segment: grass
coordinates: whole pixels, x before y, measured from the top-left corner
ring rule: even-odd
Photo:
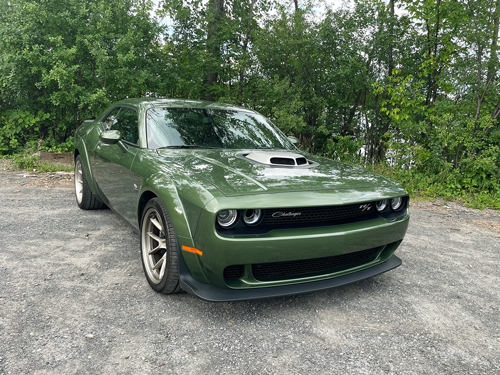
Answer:
[[[488,191],[483,188],[477,187],[472,187],[467,189],[456,185],[447,181],[446,176],[436,175],[430,175],[413,170],[406,170],[381,164],[369,166],[368,169],[385,176],[401,184],[409,193],[411,198],[417,200],[428,200],[433,201],[439,199],[446,201],[456,201],[466,206],[477,209],[484,209],[488,208],[500,210],[500,191]]]
[[[39,157],[33,156],[28,156],[24,154],[17,154],[7,158],[12,160],[13,165],[18,169],[27,170],[38,173],[54,172],[58,172],[62,171],[67,172],[72,172],[74,168],[73,166],[68,166],[60,164],[56,164],[45,161],[41,161]]]

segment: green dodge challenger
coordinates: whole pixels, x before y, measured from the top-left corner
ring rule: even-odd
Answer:
[[[139,231],[143,267],[149,284],[156,292],[173,293],[183,290],[209,301],[231,301],[296,294],[339,286],[379,274],[399,266],[402,262],[394,253],[405,235],[409,221],[407,192],[393,181],[362,169],[303,152],[295,148],[296,139],[284,135],[267,119],[254,111],[226,104],[189,100],[141,98],[124,100],[114,103],[96,119],[86,121],[77,129],[75,137],[75,189],[77,204],[83,209],[111,208]]]

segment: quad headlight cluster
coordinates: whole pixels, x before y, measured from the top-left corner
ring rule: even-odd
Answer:
[[[263,220],[264,214],[264,210],[260,209],[226,209],[218,212],[216,216],[216,221],[219,229],[227,230],[233,228],[244,231],[241,233],[246,233],[244,227],[251,227],[258,226]],[[406,205],[405,203],[407,199],[403,196],[390,199],[385,199],[361,205],[353,204],[347,207],[352,206],[348,212],[351,212],[351,216],[346,217],[345,220],[350,220],[359,216],[358,210],[363,209],[363,213],[367,215],[379,213],[389,215],[393,212],[401,211]],[[310,212],[300,209],[295,209],[294,213],[288,212],[275,212],[269,220],[281,220],[284,216],[288,216],[284,219],[288,219],[293,214],[298,216],[296,221],[286,221],[291,225],[310,223],[310,225],[317,225],[322,222],[327,221],[343,220],[337,216],[333,215],[329,219],[325,219],[325,213],[318,215],[318,220],[312,222]],[[269,221],[266,215],[266,224],[272,226]],[[299,220],[304,216],[304,221]],[[252,233],[255,233],[255,229],[252,229]],[[281,214],[276,217],[275,214]],[[283,223],[283,221],[277,223]]]
[[[386,199],[375,202],[375,205],[378,212],[384,212],[390,206],[393,211],[397,211],[401,210],[404,205],[404,201],[403,197],[396,197],[398,198]]]
[[[225,229],[229,229],[234,227],[238,222],[241,215],[243,221],[246,225],[251,226],[258,225],[262,219],[263,215],[261,209],[257,209],[237,210],[232,209],[230,210],[226,210],[220,211],[217,215],[217,222],[221,227]]]

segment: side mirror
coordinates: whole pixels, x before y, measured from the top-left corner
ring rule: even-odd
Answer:
[[[295,145],[299,143],[299,141],[296,137],[292,136],[289,136],[287,137],[290,142]]]
[[[108,145],[117,144],[121,139],[121,135],[119,131],[117,130],[107,130],[102,133],[100,137],[101,142]]]

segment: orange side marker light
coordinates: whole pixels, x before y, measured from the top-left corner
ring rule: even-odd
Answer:
[[[195,248],[190,247],[186,246],[184,246],[183,244],[182,249],[189,252],[195,253],[201,256],[203,255],[203,252]]]

